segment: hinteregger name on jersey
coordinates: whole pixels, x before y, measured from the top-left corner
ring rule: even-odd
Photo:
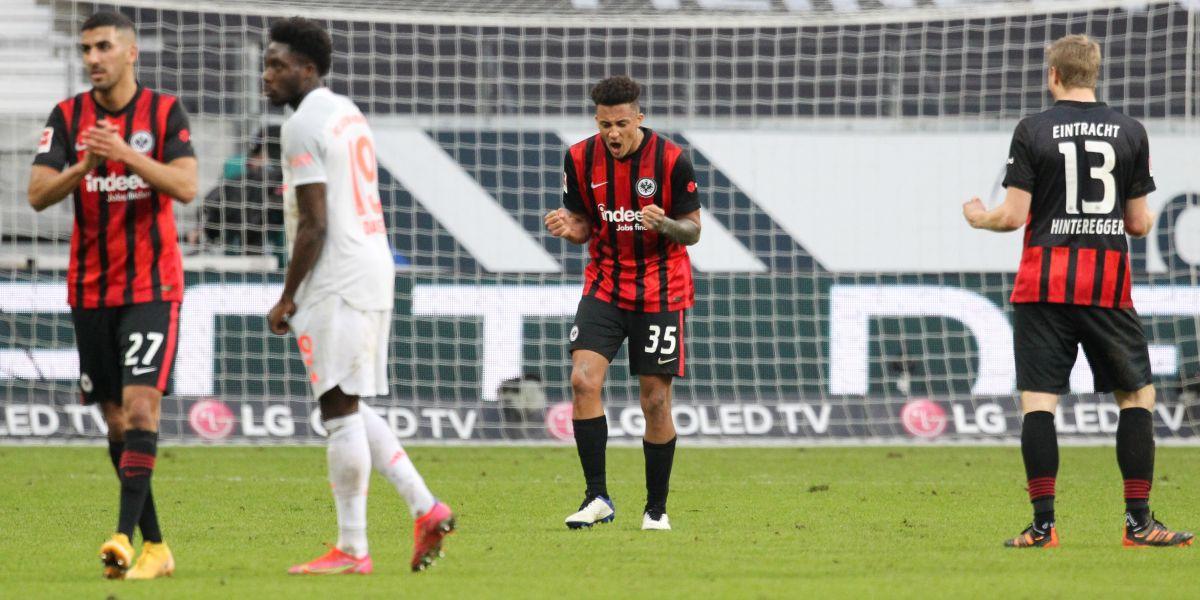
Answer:
[[[142,200],[150,197],[151,189],[144,179],[135,174],[126,175],[112,174],[102,177],[98,177],[90,173],[85,176],[84,185],[87,192],[99,192],[107,194],[107,202],[121,202]]]
[[[631,209],[627,209],[607,210],[605,204],[598,204],[597,207],[599,215],[605,222],[617,224],[617,231],[646,231],[641,223],[643,215],[641,211],[635,211]]]
[[[1125,229],[1123,219],[1093,219],[1075,218],[1073,219],[1052,219],[1050,235],[1125,235]]]

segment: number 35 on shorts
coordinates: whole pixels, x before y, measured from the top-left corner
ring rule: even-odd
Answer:
[[[677,346],[677,341],[676,334],[678,329],[676,325],[664,326],[666,327],[655,324],[650,324],[648,331],[648,344],[644,349],[644,353],[651,354],[657,353],[668,356],[674,354]]]
[[[678,313],[674,314],[644,314],[640,333],[636,326],[631,332],[630,357],[634,372],[641,374],[662,374],[676,376],[682,376],[684,372],[684,333],[682,329],[682,318]]]

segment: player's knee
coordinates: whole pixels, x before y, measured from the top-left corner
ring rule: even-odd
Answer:
[[[125,432],[128,427],[123,405],[108,402],[101,403],[103,417],[107,430],[107,436],[110,441],[117,443],[123,442]]]
[[[106,417],[107,435],[108,440],[115,443],[120,443],[124,441],[124,435],[127,428],[126,420],[122,417]]]
[[[1042,411],[1055,413],[1059,397],[1055,394],[1041,392],[1021,391],[1020,400],[1023,414],[1031,412],[1040,412]]]
[[[124,426],[129,429],[157,430],[157,406],[162,394],[155,389],[143,386],[133,386],[125,389],[123,393],[122,404],[124,408],[123,414]]]
[[[148,405],[141,406],[135,405],[137,407],[128,416],[127,422],[130,429],[137,429],[141,430],[152,431],[157,429],[157,424],[152,411]]]
[[[321,395],[318,399],[322,420],[327,420],[349,415],[358,411],[358,396],[353,396],[345,394],[339,387],[334,387]]]
[[[656,389],[643,394],[641,398],[641,404],[643,412],[647,420],[656,421],[670,417],[670,396],[667,389]]]
[[[1155,408],[1155,400],[1156,394],[1153,385],[1147,385],[1137,390],[1130,392],[1119,391],[1114,394],[1120,409],[1135,408],[1141,408],[1151,411]]]
[[[599,378],[594,377],[580,369],[577,368],[572,370],[571,379],[571,383],[575,398],[580,399],[589,399],[598,397],[600,393],[602,384]]]

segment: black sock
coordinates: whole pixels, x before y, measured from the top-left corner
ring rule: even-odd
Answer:
[[[121,455],[124,450],[124,442],[114,441],[110,439],[108,442],[108,449],[111,462],[119,477],[119,466]]]
[[[587,486],[586,496],[608,496],[606,484],[605,455],[608,436],[607,420],[605,415],[589,419],[573,420],[574,435],[580,460]]]
[[[1059,454],[1053,413],[1046,411],[1032,411],[1024,415],[1021,437],[1021,445],[1027,479],[1030,500],[1033,506],[1035,528],[1043,532],[1055,523],[1054,506],[1056,478],[1059,466]]]
[[[1144,526],[1150,518],[1149,497],[1153,475],[1155,448],[1152,413],[1144,408],[1128,408],[1120,411],[1116,440],[1117,459],[1124,481],[1124,494],[1127,514],[1136,521],[1135,527]]]
[[[118,468],[118,475],[121,482],[120,508],[117,532],[127,534],[132,540],[134,526],[141,520],[150,490],[150,483],[156,458],[157,432],[134,429],[125,432],[125,442]]]
[[[143,541],[162,543],[162,533],[158,522],[152,489],[148,487],[145,504],[140,518],[138,522],[138,526],[142,533]],[[120,479],[119,465],[124,448],[124,442],[108,441],[110,459]]]
[[[153,495],[152,490],[148,485],[146,499],[141,516],[138,522],[138,526],[142,534],[143,541],[157,543],[162,543],[162,535],[158,520]]]
[[[647,494],[646,511],[651,512],[665,513],[669,487],[669,483],[677,437],[674,437],[666,443],[656,444],[643,440]]]

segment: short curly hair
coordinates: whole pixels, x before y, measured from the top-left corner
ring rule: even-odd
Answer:
[[[641,86],[630,77],[623,75],[617,75],[602,80],[593,87],[590,94],[592,100],[596,106],[614,106],[628,103],[637,105],[641,92]]]
[[[271,41],[287,45],[290,51],[306,58],[315,65],[320,76],[324,76],[329,72],[332,59],[332,41],[330,36],[318,22],[297,16],[275,22],[271,25],[269,37]]]

